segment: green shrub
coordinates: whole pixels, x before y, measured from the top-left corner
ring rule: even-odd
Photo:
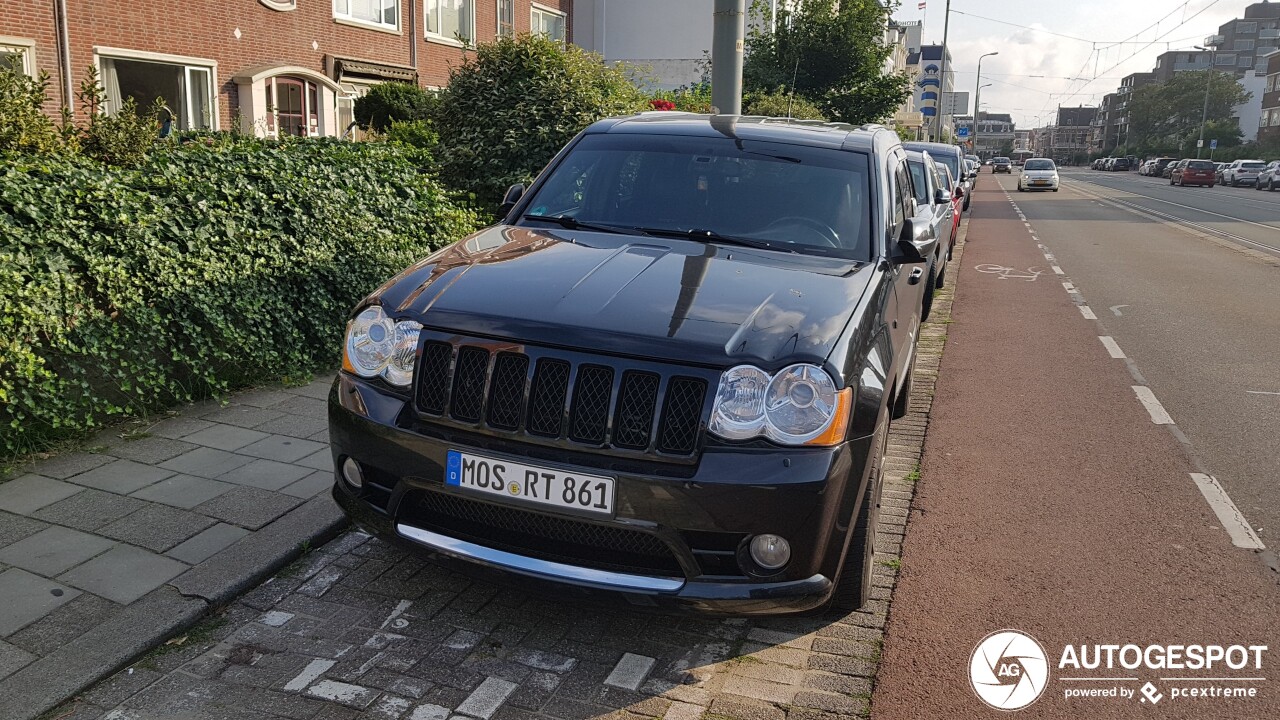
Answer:
[[[364,128],[385,132],[396,122],[425,120],[429,118],[437,102],[436,94],[423,89],[415,84],[403,82],[386,82],[375,86],[365,95],[357,99],[354,105],[354,115],[357,122]]]
[[[10,151],[35,153],[54,152],[62,146],[58,130],[48,116],[41,111],[49,81],[47,73],[42,73],[38,81],[0,62],[0,152]]]
[[[449,86],[442,92],[434,123],[440,138],[437,154],[445,181],[474,194],[483,205],[496,206],[510,184],[529,181],[577,133],[595,120],[648,109],[647,100],[624,69],[603,66],[600,57],[540,35],[524,35],[479,45],[462,65],[452,70]]]
[[[418,120],[414,121],[394,121],[382,136],[387,141],[407,145],[425,151],[432,151],[438,143],[438,135],[428,121]]]
[[[355,304],[380,283],[416,259],[475,228],[476,214],[455,205],[425,168],[429,158],[414,148],[392,143],[347,143],[331,140],[293,140],[283,143],[223,137],[159,143],[138,168],[106,167],[82,157],[11,155],[0,157],[0,455],[31,451],[64,435],[80,434],[111,418],[138,414],[249,383],[299,375],[338,363],[344,323]]]
[[[664,99],[673,103],[676,111],[699,113],[705,114],[711,112],[711,91],[709,83],[701,83],[679,87],[673,90],[657,91],[653,97]]]
[[[787,117],[810,120],[827,120],[820,108],[798,95],[790,96],[782,90],[771,93],[758,93],[750,94],[744,98],[744,115],[758,115],[774,117]]]
[[[162,99],[157,98],[152,106],[145,111],[140,111],[134,98],[126,98],[119,110],[109,115],[104,112],[105,91],[99,83],[97,71],[94,66],[90,66],[79,90],[78,97],[88,119],[79,134],[79,145],[84,153],[105,163],[120,166],[136,166],[143,162],[159,137],[158,116],[166,110]]]

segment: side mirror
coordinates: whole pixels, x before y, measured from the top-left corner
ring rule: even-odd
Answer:
[[[934,196],[934,204],[946,204],[949,200],[948,194],[944,188],[936,188]]]
[[[499,215],[505,217],[511,211],[521,198],[525,190],[524,183],[518,183],[509,187],[505,194],[502,202],[499,207]]]
[[[934,236],[928,223],[920,219],[912,218],[905,221],[898,243],[899,256],[896,260],[903,264],[910,264],[926,262],[936,249],[938,242]]]

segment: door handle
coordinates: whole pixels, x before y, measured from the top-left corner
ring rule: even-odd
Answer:
[[[909,274],[908,283],[912,285],[918,284],[924,274],[923,268],[917,267],[912,269],[911,273]]]

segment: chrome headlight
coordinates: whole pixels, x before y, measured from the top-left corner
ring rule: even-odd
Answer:
[[[381,377],[394,386],[407,387],[411,382],[419,335],[422,327],[419,323],[408,320],[395,322],[387,316],[381,307],[375,305],[367,308],[357,315],[348,325],[344,347],[343,367],[359,376],[367,378]]]
[[[749,365],[737,366],[724,372],[718,388],[709,429],[718,436],[732,441],[762,436],[786,445],[821,444],[834,444],[843,439],[849,416],[852,394],[849,388],[838,391],[833,380],[821,367],[809,364],[796,364],[783,369],[772,376],[760,369]]]

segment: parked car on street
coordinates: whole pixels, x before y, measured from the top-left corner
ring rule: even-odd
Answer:
[[[1184,159],[1174,165],[1170,178],[1170,185],[1176,185],[1183,186],[1192,185],[1213,187],[1216,183],[1216,177],[1213,162],[1206,160]]]
[[[927,151],[936,162],[940,162],[947,166],[959,188],[963,191],[963,209],[967,211],[969,207],[973,185],[969,177],[969,172],[964,160],[963,152],[958,146],[943,143],[921,142],[908,142],[903,145],[907,150]]]
[[[1130,168],[1130,160],[1126,157],[1114,157],[1116,158],[1111,158],[1107,168],[1110,171],[1128,171]]]
[[[978,155],[974,154],[966,154],[964,159],[974,162],[977,167],[981,167],[983,163],[981,159]]]
[[[917,203],[907,152],[892,129],[677,113],[649,113],[594,123],[571,141],[528,186],[511,186],[499,222],[410,266],[359,304],[347,325],[342,366],[329,397],[329,434],[337,475],[332,495],[357,525],[442,563],[550,590],[566,603],[591,590],[658,607],[735,614],[802,612],[828,605],[847,611],[869,601],[889,422],[906,414],[925,293],[937,281],[927,273],[939,244],[930,227],[936,207]]]
[[[1012,164],[1010,158],[1006,157],[996,157],[991,160],[992,173],[1000,173],[1011,174],[1012,168]]]
[[[959,227],[963,212],[963,192],[959,190],[957,185],[948,168],[945,164],[935,163],[943,187],[951,198],[951,203],[953,211],[953,233],[958,233]]]
[[[1259,173],[1255,182],[1255,189],[1262,190],[1275,191],[1280,185],[1280,160],[1276,160],[1268,163]]]
[[[1169,163],[1165,164],[1160,170],[1160,177],[1164,178],[1168,178],[1171,176],[1173,165],[1180,161],[1180,159],[1172,159]]]
[[[969,171],[969,175],[971,186],[975,187],[978,180],[978,176],[980,171],[980,164],[974,160],[966,159],[966,164]]]
[[[944,287],[946,271],[958,229],[957,210],[953,204],[953,197],[945,186],[938,172],[939,167],[926,152],[908,150],[907,155],[916,202],[919,208],[928,210],[931,231],[938,240],[938,249],[934,257],[930,259],[929,275],[936,278],[936,288]],[[926,289],[923,318],[927,320],[932,304],[932,290]]]
[[[1017,188],[1019,192],[1034,190],[1051,190],[1056,193],[1059,189],[1060,179],[1054,161],[1046,158],[1032,158],[1025,162],[1017,184]]]
[[[1235,187],[1242,185],[1255,185],[1260,171],[1267,165],[1263,160],[1234,160],[1223,171],[1223,184]]]
[[[1216,178],[1218,183],[1223,183],[1223,172],[1230,163],[1220,162],[1215,162],[1215,172]]]

